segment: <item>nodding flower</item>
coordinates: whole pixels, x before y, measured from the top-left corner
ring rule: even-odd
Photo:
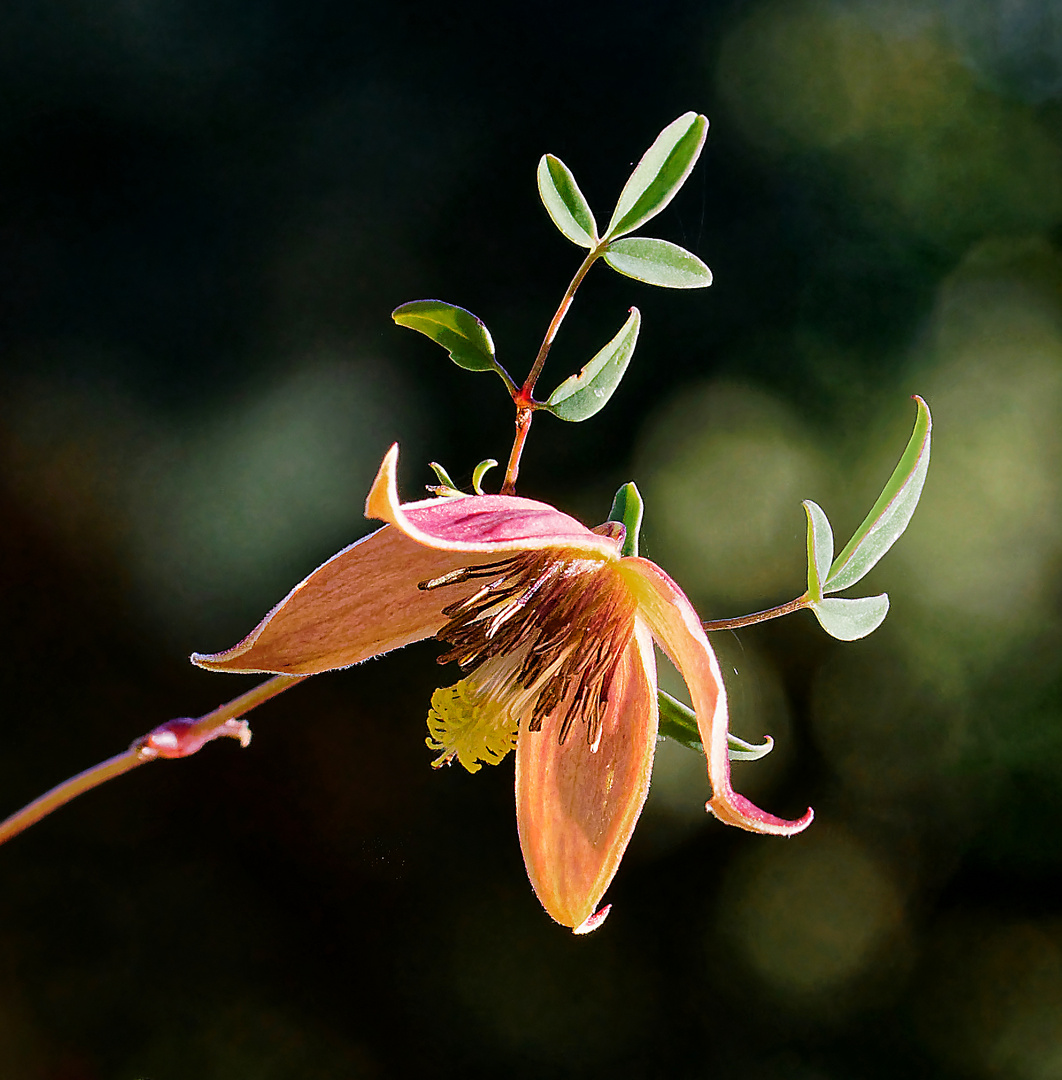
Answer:
[[[386,522],[384,527],[336,554],[295,587],[242,642],[222,653],[193,655],[192,662],[210,670],[306,675],[349,666],[433,635],[450,646],[439,662],[456,661],[464,676],[454,685],[434,692],[427,722],[435,767],[456,760],[472,773],[515,750],[516,811],[521,845],[531,884],[549,916],[579,933],[596,928],[609,910],[596,908],[617,870],[648,793],[658,727],[655,643],[669,656],[689,686],[713,792],[706,808],[723,822],[756,832],[790,836],[810,824],[812,811],[792,822],[768,814],[731,789],[728,755],[726,696],[717,660],[691,602],[666,573],[647,559],[621,556],[623,526],[613,522],[592,530],[549,505],[517,496],[491,495],[434,498],[400,505],[396,487],[397,445],[385,456],[366,502],[366,516]]]

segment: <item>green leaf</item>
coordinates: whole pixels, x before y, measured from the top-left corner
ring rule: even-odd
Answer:
[[[663,691],[658,691],[659,724],[658,731],[659,735],[670,738],[684,746],[699,752],[704,752],[695,715],[692,710]]]
[[[538,189],[543,203],[554,223],[564,236],[579,246],[592,249],[598,240],[597,226],[592,212],[576,182],[572,173],[560,159],[547,153],[540,160],[537,172]]]
[[[622,191],[606,233],[606,238],[613,239],[632,232],[664,209],[671,201],[690,173],[703,147],[708,127],[707,117],[688,111],[667,126],[658,136],[629,177]]]
[[[429,466],[435,474],[442,486],[456,491],[458,490],[445,468],[440,464],[436,462],[429,462]]]
[[[621,274],[657,286],[686,289],[708,287],[712,282],[712,272],[699,258],[677,245],[660,239],[635,237],[618,240],[609,245],[604,255],[605,262]]]
[[[768,755],[774,748],[774,739],[769,735],[764,736],[764,743],[758,746],[749,743],[728,732],[728,756],[731,761],[740,760],[751,761],[760,759]]]
[[[616,336],[575,375],[571,376],[557,387],[542,407],[563,420],[577,422],[585,420],[597,413],[609,400],[624,375],[635,347],[640,327],[640,311],[632,306],[628,319]]]
[[[704,749],[700,737],[695,714],[691,709],[663,691],[658,691],[659,725],[659,735],[673,740],[690,749],[703,753]],[[729,760],[756,760],[769,754],[774,746],[774,740],[766,735],[764,745],[755,746],[727,732]]]
[[[392,311],[392,319],[399,325],[416,330],[446,349],[455,363],[464,369],[474,371],[496,370],[495,349],[490,333],[484,323],[469,311],[442,301],[429,299],[408,302]]]
[[[644,504],[639,491],[634,482],[629,482],[618,488],[607,520],[621,522],[625,528],[625,537],[621,550],[621,557],[638,556],[639,539],[643,516]]]
[[[930,412],[924,400],[915,395],[918,411],[912,436],[897,466],[870,513],[834,562],[824,585],[824,592],[836,592],[853,585],[869,572],[905,530],[919,501],[929,465],[932,422]]]
[[[483,477],[489,469],[498,466],[498,460],[490,458],[480,462],[473,470],[472,479],[472,484],[474,492],[478,495],[483,495],[481,484]]]
[[[810,606],[824,630],[833,637],[845,641],[857,640],[870,634],[882,623],[889,609],[889,601],[886,593],[875,596],[853,599],[847,599],[832,597],[813,602]]]
[[[434,472],[440,483],[439,485],[427,485],[427,490],[440,497],[457,497],[465,495],[456,486],[443,466],[436,462],[429,462],[429,466]]]
[[[823,510],[813,501],[806,499],[803,503],[807,516],[808,523],[807,540],[808,569],[808,597],[813,600],[822,600],[822,584],[829,570],[834,555],[834,540],[831,526]]]

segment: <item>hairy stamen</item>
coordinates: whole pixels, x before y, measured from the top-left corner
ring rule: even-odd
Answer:
[[[426,591],[485,577],[493,578],[468,597],[441,608],[448,621],[435,636],[452,647],[438,661],[441,665],[455,660],[478,683],[484,677],[479,690],[504,696],[532,731],[540,730],[547,717],[565,707],[556,737],[563,745],[577,720],[583,724],[588,745],[596,751],[616,667],[633,634],[634,606],[627,589],[616,580],[615,569],[609,562],[585,556],[561,556],[554,550],[522,553],[497,562],[467,567],[419,584]]]

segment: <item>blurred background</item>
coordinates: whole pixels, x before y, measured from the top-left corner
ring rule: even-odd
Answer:
[[[608,898],[616,906],[602,931],[576,940],[541,912],[523,872],[514,822],[511,761],[476,774],[429,770],[424,721],[432,688],[452,682],[431,643],[304,685],[255,713],[250,750],[226,741],[185,762],[147,767],[82,798],[0,851],[0,1073],[15,1080],[291,1080],[429,1075],[848,1080],[901,1077],[1062,1078],[1062,468],[1062,10],[1054,0],[674,0],[481,7],[298,0],[7,0],[0,37],[0,610],[3,691],[0,790],[5,814],[171,716],[201,714],[251,683],[190,668],[186,655],[228,647],[313,566],[372,527],[360,517],[366,488],[388,444],[401,440],[404,497],[420,498],[435,459],[466,485],[476,461],[509,452],[511,409],[500,382],[456,369],[439,349],[388,319],[399,302],[434,296],[471,308],[491,326],[502,362],[521,378],[580,255],[551,225],[536,196],[535,163],[548,150],[568,163],[603,221],[634,161],[664,125],[690,108],[712,120],[705,156],[678,198],[647,230],[695,250],[716,273],[711,290],[670,293],[595,267],[570,314],[540,385],[548,391],[602,347],[637,303],[645,321],[634,364],[609,409],[581,426],[540,418],[530,437],[520,488],[596,524],[619,483],[635,478],[648,502],[643,550],[684,585],[704,617],[730,617],[787,600],[804,590],[804,497],[823,505],[842,544],[872,503],[910,434],[917,391],[935,411],[934,461],[909,533],[856,593],[890,592],[893,610],[874,637],[847,645],[826,638],[809,614],[716,637],[739,735],[777,737],[772,757],[736,767],[736,786],[777,814],[817,808],[814,827],[790,842],[730,831],[706,816],[704,761],[673,743],[661,745],[648,807]]]

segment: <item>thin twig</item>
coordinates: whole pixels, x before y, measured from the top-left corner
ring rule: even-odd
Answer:
[[[234,737],[246,746],[251,737],[246,721],[237,720],[247,712],[308,677],[300,675],[278,675],[196,720],[181,719],[169,721],[138,739],[124,752],[108,759],[60,783],[0,823],[0,845],[83,793],[144,764],[163,758],[187,757],[196,752],[207,742],[220,737]]]
[[[522,395],[530,401],[537,381],[556,335],[578,288],[592,265],[605,249],[605,244],[599,244],[590,250],[571,281],[549,325],[533,365],[522,388]]]
[[[709,631],[730,630],[752,625],[784,616],[809,606],[811,602],[804,596],[773,608],[747,615],[730,619],[705,621],[701,624],[704,630]]]
[[[534,412],[541,405],[533,399],[534,390],[553,342],[578,288],[596,259],[604,252],[605,245],[600,243],[590,250],[570,282],[560,303],[548,326],[534,363],[522,387],[516,392],[510,391],[516,406],[516,432],[500,494],[514,495],[522,453]]]
[[[90,768],[58,785],[0,823],[0,843],[5,842],[82,793],[154,759],[156,755],[142,756],[140,748],[132,747],[126,751]]]

